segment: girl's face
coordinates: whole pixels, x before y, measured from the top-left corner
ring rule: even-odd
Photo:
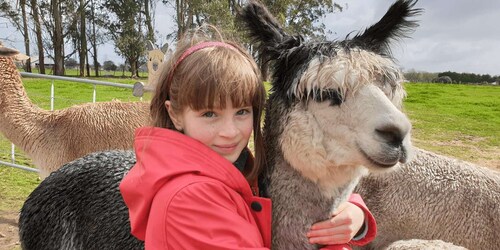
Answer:
[[[227,106],[223,109],[216,109],[195,111],[188,107],[180,114],[175,114],[170,107],[170,101],[166,101],[166,106],[170,116],[177,130],[182,130],[184,134],[193,138],[201,142],[231,162],[235,162],[243,150],[247,145],[253,129],[253,112],[251,106],[243,107],[233,107],[231,101],[227,99]]]

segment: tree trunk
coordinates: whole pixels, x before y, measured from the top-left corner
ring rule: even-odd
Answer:
[[[89,57],[87,52],[85,56],[86,58],[86,65],[85,65],[86,67],[87,77],[90,77],[90,70]]]
[[[186,9],[188,8],[187,4],[185,0],[176,0],[177,18],[177,23],[178,29],[177,34],[177,38],[180,39],[188,27],[189,20],[191,20],[192,16],[186,16]]]
[[[148,31],[147,32],[147,40],[151,41],[154,44],[156,42],[154,34],[154,29],[152,23],[152,18],[150,9],[152,1],[150,0],[146,0],[144,1],[145,13],[145,20]]]
[[[64,42],[62,26],[62,20],[59,0],[51,0],[52,14],[54,18],[53,46],[54,44],[54,75],[58,75],[63,76],[64,74]]]
[[[90,40],[92,45],[93,53],[93,60],[94,64],[95,76],[98,77],[99,75],[99,69],[97,53],[97,40],[96,31],[95,12],[95,8],[94,1],[92,0],[91,9],[91,13],[92,31],[92,35]]]
[[[39,65],[39,73],[41,74],[45,74],[44,55],[43,43],[41,26],[40,21],[39,8],[38,10],[37,0],[31,0],[31,5],[35,26],[35,30],[37,41],[38,55],[39,61],[38,59]]]
[[[136,77],[137,73],[137,65],[134,59],[130,58],[127,60],[130,62],[131,72],[131,77],[134,78]]]
[[[80,43],[80,51],[79,55],[80,67],[80,71],[79,73],[81,77],[85,76],[85,69],[87,54],[87,48],[86,29],[86,25],[85,4],[85,0],[80,0],[80,5],[79,9],[80,13]]]
[[[32,72],[31,67],[31,59],[30,46],[30,42],[28,30],[28,25],[26,11],[26,0],[20,0],[20,5],[22,13],[23,27],[24,42],[26,55],[29,57],[26,62],[25,67],[25,71],[28,72]]]

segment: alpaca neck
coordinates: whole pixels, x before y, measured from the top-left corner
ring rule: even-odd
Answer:
[[[28,153],[30,148],[31,140],[26,140],[26,138],[38,138],[38,135],[45,131],[40,125],[43,121],[47,121],[51,113],[39,108],[32,103],[28,97],[22,83],[20,75],[12,59],[5,57],[0,57],[0,131],[5,137]]]

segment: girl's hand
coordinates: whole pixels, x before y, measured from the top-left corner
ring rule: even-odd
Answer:
[[[364,213],[362,209],[351,203],[345,202],[340,204],[338,208],[332,213],[332,217],[331,219],[313,224],[307,235],[311,244],[331,245],[338,244],[344,244],[349,242],[358,232],[364,223]]]

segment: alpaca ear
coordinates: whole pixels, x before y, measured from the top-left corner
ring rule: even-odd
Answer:
[[[281,26],[264,5],[256,0],[250,0],[244,8],[238,11],[238,16],[240,20],[244,22],[244,24],[249,32],[250,37],[257,46],[260,52],[264,54],[268,58],[273,59],[278,58],[280,54],[286,50],[290,49],[299,45],[302,41],[301,37],[293,37],[285,33]]]
[[[166,108],[170,118],[176,129],[176,130],[181,131],[183,130],[183,123],[182,119],[173,109],[170,101],[166,100],[168,101],[165,101],[165,108]]]
[[[148,51],[150,51],[156,49],[156,45],[153,44],[152,41],[148,40],[146,43],[146,47]]]
[[[169,49],[169,45],[170,44],[166,43],[162,46],[161,50],[165,55]]]
[[[418,0],[399,0],[391,6],[385,15],[375,24],[368,28],[361,34],[356,35],[352,40],[353,43],[377,53],[391,55],[389,44],[390,45],[391,40],[396,40],[407,37],[409,33],[413,32],[416,27],[418,26],[417,21],[408,20],[408,18],[421,14],[423,10],[418,8],[413,8],[417,1]]]

